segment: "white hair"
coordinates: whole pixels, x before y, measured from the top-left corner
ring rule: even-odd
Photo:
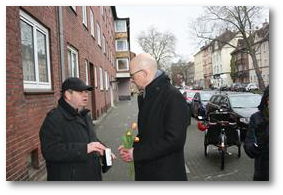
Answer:
[[[132,64],[133,64],[141,69],[147,70],[154,75],[155,75],[155,74],[157,70],[157,63],[155,59],[149,54],[145,53],[143,53],[136,56],[136,57],[132,59]]]

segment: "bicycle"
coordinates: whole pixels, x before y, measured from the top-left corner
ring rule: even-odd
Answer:
[[[198,128],[203,131],[205,131],[204,144],[204,153],[206,157],[208,154],[208,145],[212,144],[218,148],[218,151],[220,155],[220,159],[221,165],[220,163],[221,170],[223,170],[225,165],[225,156],[227,153],[227,148],[234,145],[237,145],[238,149],[238,157],[240,158],[241,154],[241,150],[240,131],[237,125],[237,122],[233,121],[230,115],[231,113],[226,111],[223,109],[219,109],[214,112],[210,113],[206,120],[204,118],[200,117],[198,118],[203,124],[202,128],[198,123]]]

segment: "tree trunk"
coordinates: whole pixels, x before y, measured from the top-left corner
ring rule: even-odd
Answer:
[[[256,54],[253,52],[250,54],[252,59],[254,70],[255,68],[255,72],[257,76],[258,80],[259,88],[262,90],[266,89],[265,88],[264,82],[262,76],[261,71],[258,66],[258,63],[256,58]]]

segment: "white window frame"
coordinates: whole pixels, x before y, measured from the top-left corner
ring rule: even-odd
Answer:
[[[82,6],[82,11],[83,21],[82,19],[83,24],[87,27],[87,10],[86,6]]]
[[[105,73],[105,90],[108,90],[109,89],[108,78],[108,74],[106,70]]]
[[[102,17],[104,14],[104,6],[100,6],[100,10]]]
[[[103,33],[102,45],[103,53],[106,54],[106,40],[104,35]]]
[[[98,40],[98,44],[101,48],[101,43],[102,45],[101,40],[101,31],[99,23],[97,23],[97,36]]]
[[[115,32],[127,32],[126,24],[126,20],[119,20],[115,21]],[[120,23],[123,22],[124,23],[123,27],[124,25],[123,29],[118,29],[118,23]]]
[[[85,60],[85,67],[86,81],[86,85],[89,85],[89,73],[88,69],[89,65],[87,64],[89,64],[87,60]]]
[[[101,67],[99,67],[100,81],[100,89],[101,91],[104,90],[103,83],[103,72]]]
[[[98,83],[97,74],[97,69],[95,65],[94,69],[95,79],[95,88],[99,87],[98,86],[97,83]]]
[[[24,90],[51,90],[51,73],[50,62],[49,43],[49,34],[47,29],[40,24],[34,19],[24,12],[25,11],[20,10],[20,19],[28,24],[32,26],[33,32],[33,43],[37,43],[37,39],[36,32],[38,31],[43,34],[45,35],[46,47],[47,65],[48,82],[43,82],[39,81],[39,73],[38,62],[37,49],[37,45],[38,44],[34,44],[34,51],[35,77],[35,81],[27,81],[23,80],[24,84]]]
[[[69,51],[71,52],[71,63],[73,64],[69,64],[69,59],[68,62],[69,76],[72,77],[78,77],[79,79],[79,67],[78,56],[79,58],[78,53],[78,51],[71,47],[72,46],[67,46],[67,53],[68,51],[67,55],[69,55]],[[76,64],[77,74],[75,75],[73,71],[73,68],[74,64],[72,63],[73,61],[73,56],[72,54],[75,54],[76,56]]]
[[[95,32],[94,25],[94,15],[91,9],[90,10],[90,18],[91,32],[91,36],[94,37],[95,37],[95,33],[94,35]]]
[[[129,59],[127,58],[117,58],[116,61],[116,70],[119,71],[128,71],[129,69]],[[119,69],[119,61],[122,60],[126,60],[126,64],[127,68],[125,69]]]
[[[118,39],[120,40],[115,40],[116,51],[128,51],[128,44],[127,39]],[[122,49],[118,48],[118,42],[124,42],[125,44],[125,48]]]

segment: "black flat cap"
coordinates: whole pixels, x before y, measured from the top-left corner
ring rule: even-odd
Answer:
[[[68,78],[63,82],[61,92],[63,92],[67,90],[81,91],[85,91],[85,90],[89,91],[93,90],[93,87],[86,85],[85,82],[80,79],[76,77],[70,77]]]

